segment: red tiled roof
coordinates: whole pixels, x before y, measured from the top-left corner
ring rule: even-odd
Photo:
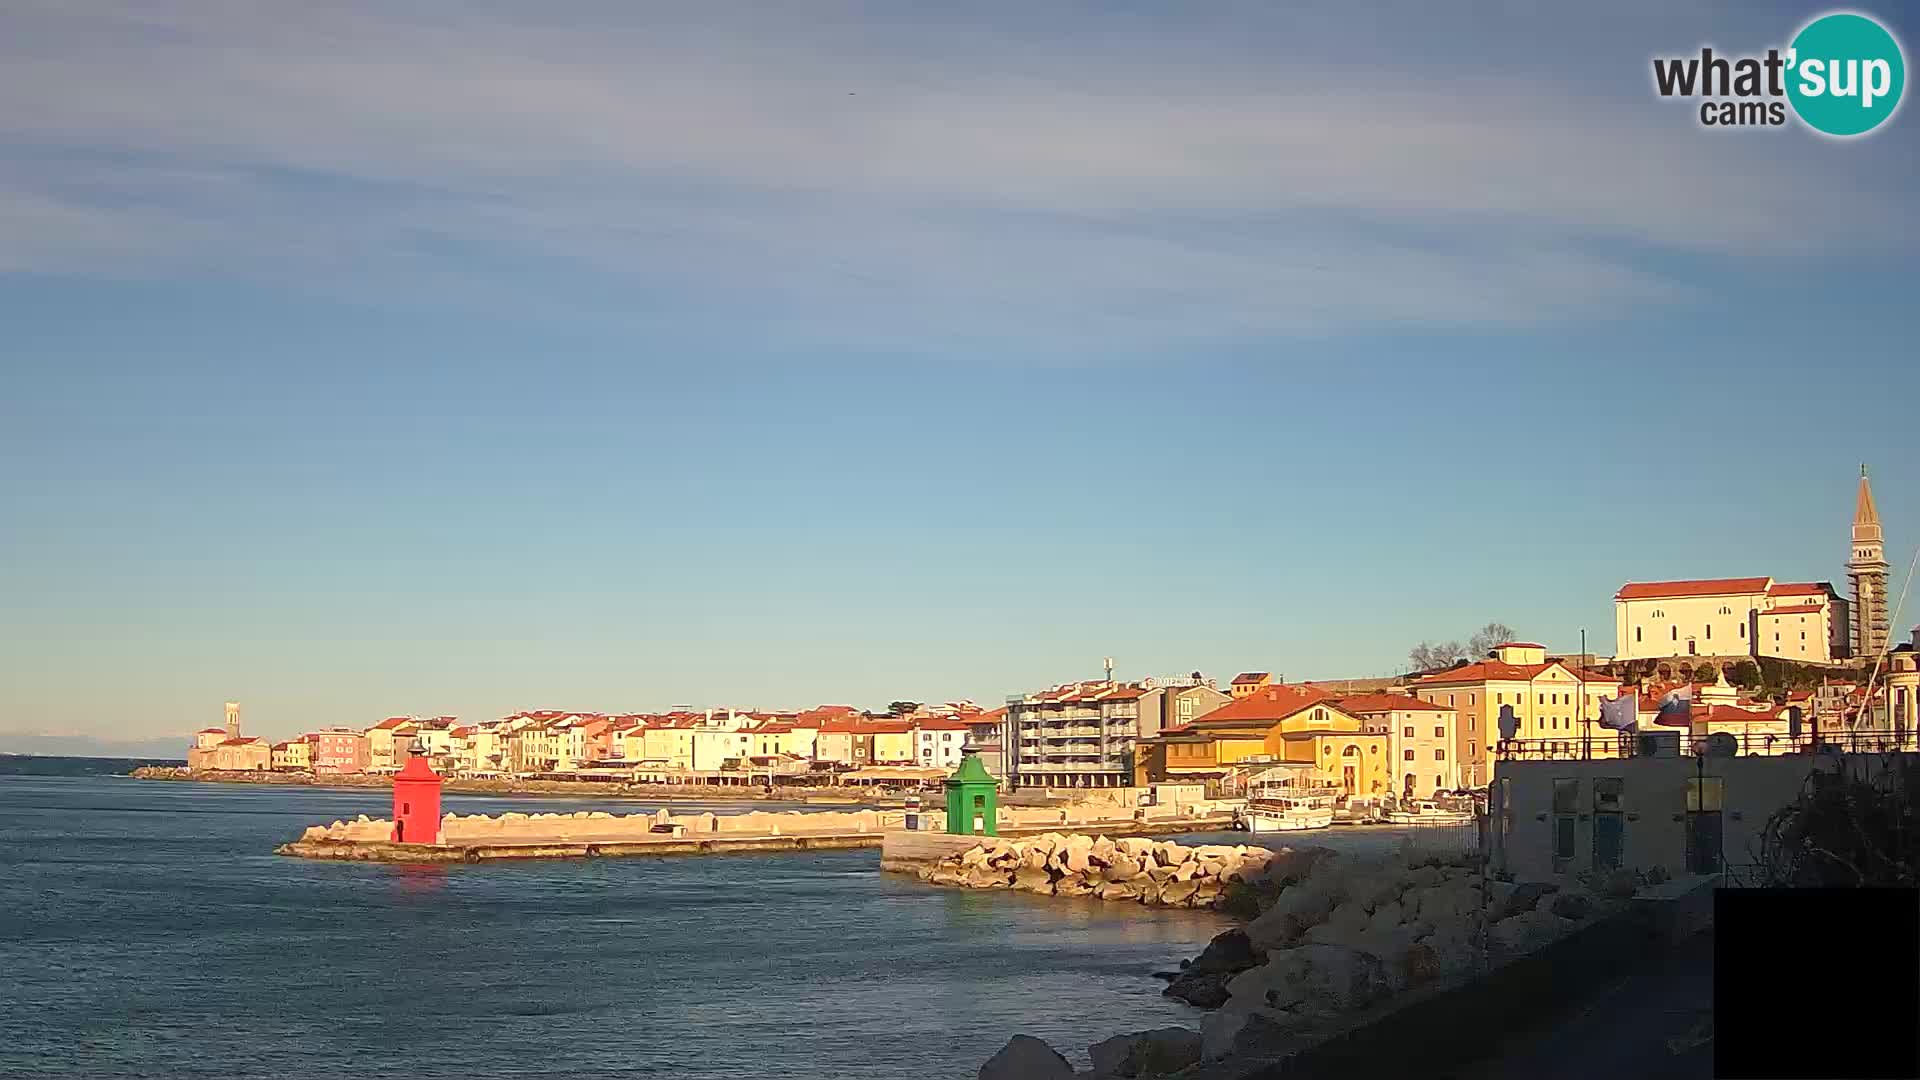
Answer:
[[[921,719],[914,722],[916,727],[921,730],[942,731],[969,731],[973,725],[970,721],[946,718]]]
[[[1531,648],[1544,649],[1545,646],[1537,643],[1513,641],[1509,641],[1494,646],[1495,649],[1506,648]]]
[[[1226,704],[1193,720],[1187,727],[1232,725],[1250,722],[1275,722],[1316,704],[1334,704],[1334,696],[1323,688],[1296,684],[1279,684],[1268,686]]]
[[[1776,583],[1767,590],[1768,594],[1773,596],[1790,595],[1823,595],[1832,591],[1829,583]]]
[[[1551,667],[1560,667],[1581,681],[1591,683],[1619,683],[1618,678],[1598,672],[1571,667],[1562,661],[1552,660],[1537,664],[1512,664],[1494,660],[1488,660],[1423,677],[1415,681],[1415,686],[1433,686],[1477,683],[1485,681],[1530,681]]]
[[[412,721],[412,717],[390,717],[374,725],[371,730],[392,730]]]
[[[1674,598],[1761,593],[1767,591],[1771,582],[1771,577],[1748,577],[1746,578],[1690,580],[1679,581],[1627,583],[1616,593],[1616,599],[1630,600],[1635,599]]]
[[[1337,699],[1337,704],[1346,711],[1357,715],[1399,711],[1454,711],[1447,707],[1401,694],[1389,693],[1373,693]]]
[[[224,746],[234,746],[249,745],[263,743],[264,739],[256,736],[254,737],[242,737],[223,740],[219,745]]]
[[[205,729],[201,729],[197,734],[225,734],[225,727],[210,727]]]
[[[1759,616],[1819,613],[1824,610],[1822,605],[1811,603],[1780,606],[1758,611]]]
[[[1735,706],[1717,705],[1708,709],[1705,719],[1709,722],[1736,723],[1779,722],[1781,718],[1776,712],[1744,709]]]
[[[797,728],[793,722],[781,720],[767,720],[751,730],[758,734],[780,734],[793,732]]]
[[[452,728],[449,732],[450,736],[462,738],[469,737],[474,734],[476,730],[474,726],[469,725]]]

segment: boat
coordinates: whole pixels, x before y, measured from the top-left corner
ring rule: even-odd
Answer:
[[[1394,808],[1385,810],[1381,815],[1387,823],[1397,825],[1464,825],[1474,821],[1474,815],[1471,809],[1434,800],[1416,800],[1402,800]]]
[[[1312,830],[1330,827],[1334,820],[1336,792],[1330,789],[1301,789],[1275,786],[1255,788],[1243,813],[1247,830],[1255,834]]]

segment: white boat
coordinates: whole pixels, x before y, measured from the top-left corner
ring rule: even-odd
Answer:
[[[1432,800],[1404,800],[1392,809],[1384,811],[1381,816],[1388,824],[1403,825],[1464,825],[1474,821],[1474,814],[1469,810],[1446,806]]]
[[[1248,831],[1256,834],[1310,830],[1330,827],[1334,819],[1335,795],[1329,791],[1276,788],[1266,790],[1256,789],[1243,814]]]

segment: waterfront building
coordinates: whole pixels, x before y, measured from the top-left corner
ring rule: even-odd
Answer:
[[[1338,788],[1350,795],[1370,796],[1386,794],[1393,779],[1387,754],[1389,736],[1345,709],[1337,698],[1319,687],[1301,684],[1267,685],[1258,692],[1235,699],[1185,725],[1177,726],[1142,742],[1135,784],[1219,782],[1255,766],[1294,764],[1311,766],[1310,783]]]
[[[1827,582],[1785,583],[1764,577],[1626,583],[1616,594],[1616,660],[1680,657],[1776,657],[1811,663],[1832,663],[1847,656],[1848,606]]]
[[[1867,468],[1862,464],[1856,500],[1856,511],[1852,526],[1852,544],[1847,569],[1851,590],[1853,613],[1847,637],[1853,656],[1864,658],[1878,657],[1886,649],[1890,625],[1887,603],[1887,581],[1889,565],[1885,557],[1882,529],[1868,479]]]
[[[1400,693],[1378,692],[1339,698],[1338,705],[1362,721],[1364,731],[1388,735],[1389,791],[1400,798],[1431,798],[1437,793],[1462,788],[1456,731],[1457,717],[1455,709]]]
[[[303,737],[298,739],[272,744],[270,758],[272,769],[276,771],[306,771],[311,769],[311,744]]]
[[[1518,720],[1517,739],[1549,742],[1553,752],[1570,758],[1618,741],[1611,738],[1581,740],[1592,733],[1587,724],[1597,724],[1601,700],[1619,695],[1621,682],[1612,676],[1570,666],[1560,660],[1547,658],[1545,647],[1531,642],[1506,642],[1492,649],[1487,659],[1420,678],[1413,683],[1413,697],[1455,710],[1458,719],[1454,726],[1455,750],[1464,787],[1482,787],[1492,778],[1489,763],[1493,745],[1500,740],[1498,720],[1502,706],[1511,706]]]
[[[271,744],[265,738],[243,736],[223,740],[206,752],[205,764],[200,767],[223,771],[270,771],[273,766],[273,752]]]
[[[991,775],[1005,782],[1005,759],[1002,740],[1006,709],[1002,708],[972,715],[965,718],[969,731],[963,754],[971,754],[979,759],[982,767]]]
[[[874,720],[866,722],[866,730],[872,737],[871,761],[876,764],[914,764],[916,754],[916,744],[914,722],[909,720],[891,720]]]
[[[1902,746],[1920,736],[1920,625],[1911,630],[1911,639],[1895,647],[1887,658],[1882,711],[1886,718],[1881,726],[1892,730]]]
[[[797,717],[793,719],[769,719],[752,730],[756,755],[772,757],[783,756],[812,762],[815,758],[820,729],[816,726],[803,726]]]
[[[393,716],[383,720],[367,730],[369,756],[368,773],[388,773],[397,771],[412,743],[412,737],[417,725],[417,718],[408,716]]]
[[[303,736],[310,744],[310,756],[311,766],[316,775],[358,775],[367,771],[370,760],[368,740],[363,732],[346,728],[326,728]]]
[[[1096,681],[1061,684],[1036,693],[1011,697],[1007,704],[1001,746],[1008,780],[1013,787],[1073,788],[1130,786],[1136,774],[1135,744],[1140,740],[1154,737],[1169,727],[1189,722],[1233,699],[1197,672],[1187,677],[1146,679],[1139,682]]]
[[[913,721],[913,733],[915,748],[915,764],[924,767],[952,770],[959,767],[973,727],[968,721],[955,718],[922,718]]]

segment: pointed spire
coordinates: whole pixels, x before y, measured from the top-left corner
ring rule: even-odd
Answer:
[[[1854,523],[1857,526],[1864,525],[1878,525],[1879,521],[1867,474],[1867,466],[1862,464]]]

